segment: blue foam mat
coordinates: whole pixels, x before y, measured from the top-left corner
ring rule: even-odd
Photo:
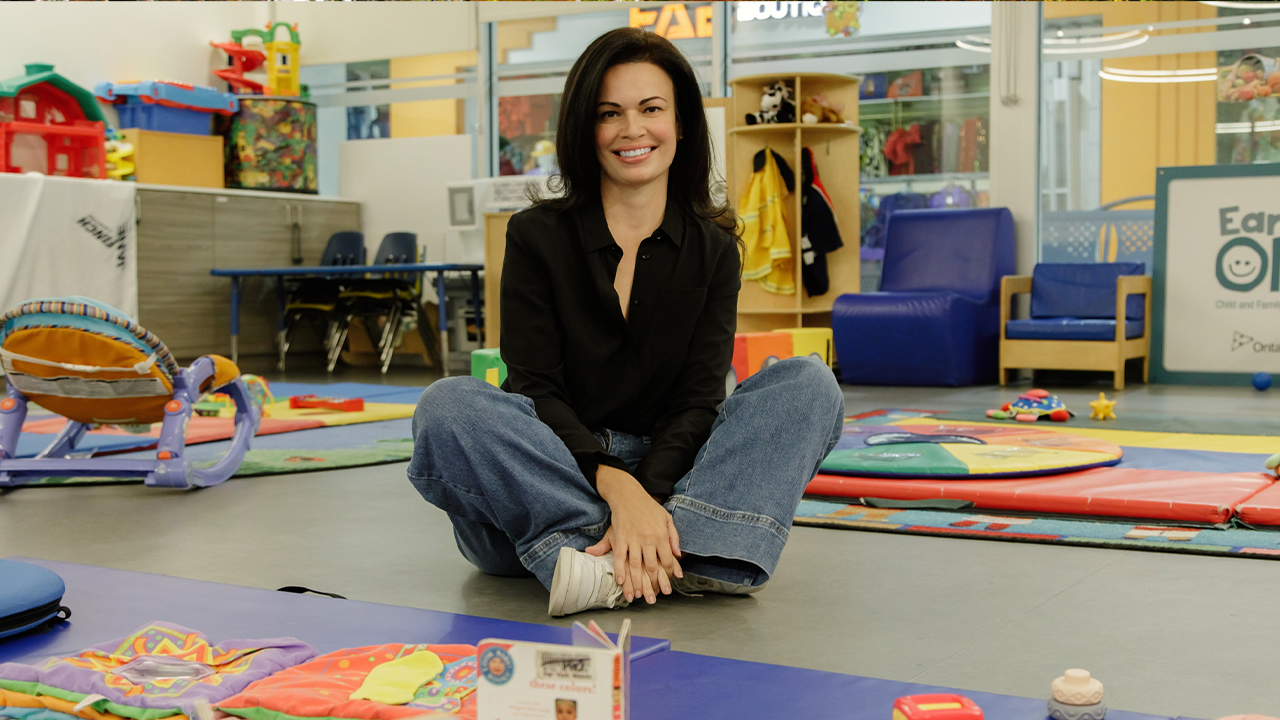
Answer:
[[[1029,698],[970,691],[719,658],[669,650],[632,665],[632,716],[649,720],[686,720],[690,718],[801,718],[808,720],[887,720],[892,716],[894,700],[901,696],[930,693],[960,693],[972,699],[983,711],[984,720],[1041,720],[1047,717],[1048,678],[1045,683],[1046,698]],[[1108,709],[1107,720],[1169,720],[1169,717]]]
[[[201,631],[213,641],[230,638],[295,636],[323,653],[345,648],[386,643],[477,643],[484,638],[494,638],[571,644],[571,629],[311,595],[303,595],[62,562],[12,557],[57,572],[67,584],[63,603],[73,611],[72,619],[43,634],[16,636],[0,641],[0,662],[34,662],[53,655],[70,655],[98,643],[126,636],[150,621],[165,620]],[[632,661],[670,648],[667,640],[635,637],[632,644]]]
[[[0,662],[34,662],[52,655],[70,654],[107,639],[124,636],[151,620],[163,619],[200,630],[215,641],[232,637],[298,637],[325,653],[343,648],[390,642],[475,643],[487,637],[547,642],[570,643],[570,629],[308,595],[301,595],[69,563],[13,557],[60,573],[68,588],[63,602],[73,609],[73,618],[45,634],[20,636],[0,641]],[[675,652],[666,640],[634,637],[632,647],[632,716],[646,720],[780,717],[813,720],[886,720],[897,697],[928,692],[962,692],[979,704],[988,720],[1039,720],[1046,715],[1046,700],[991,694]],[[1109,710],[1109,720],[1171,720],[1166,716]]]

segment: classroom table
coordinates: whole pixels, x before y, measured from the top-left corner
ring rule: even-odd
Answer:
[[[447,272],[470,272],[472,304],[476,311],[477,328],[482,344],[484,327],[480,301],[479,271],[485,266],[479,264],[451,263],[406,263],[400,264],[326,266],[238,269],[211,269],[211,275],[231,279],[231,361],[238,362],[239,317],[244,278],[259,276],[275,277],[276,283],[277,311],[277,342],[281,347],[284,340],[286,296],[284,285],[285,278],[313,277],[328,278],[349,276],[358,277],[371,273],[408,274],[424,275],[429,272],[436,272],[442,371],[445,377],[449,375],[445,277]]]

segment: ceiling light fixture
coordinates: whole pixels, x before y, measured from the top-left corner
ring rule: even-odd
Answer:
[[[1275,8],[1278,4],[1273,0],[1257,0],[1253,1],[1243,0],[1200,0],[1201,4],[1217,7],[1241,9]]]
[[[1042,47],[1042,53],[1059,55],[1104,52],[1129,48],[1145,43],[1151,37],[1134,29],[1133,31],[1097,37],[1073,38],[1044,38],[1043,44],[1050,47]],[[986,53],[991,53],[991,39],[970,35],[955,41],[955,46],[968,50]]]
[[[1135,83],[1182,83],[1215,81],[1217,77],[1217,70],[1213,68],[1202,71],[1197,70],[1179,71],[1129,71],[1113,68],[1105,68],[1098,73],[1100,77],[1107,80]]]
[[[1231,123],[1219,123],[1215,124],[1215,132],[1218,134],[1232,134],[1258,132],[1269,132],[1280,131],[1280,120],[1273,120],[1269,121],[1262,121],[1254,123],[1245,122]]]

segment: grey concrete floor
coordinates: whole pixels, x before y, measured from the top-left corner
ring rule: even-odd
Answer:
[[[1280,562],[898,535],[795,527],[772,584],[754,597],[661,598],[658,604],[587,616],[631,615],[636,634],[671,639],[674,650],[981,691],[1047,698],[1050,681],[1068,667],[1086,667],[1104,682],[1110,708],[1211,719],[1241,712],[1280,716],[1280,613]],[[546,617],[546,593],[536,581],[493,578],[476,571],[457,553],[446,516],[420,499],[398,465],[231,481],[213,489],[185,492],[123,486],[19,489],[0,496],[0,556],[21,555],[263,588],[301,585],[361,600],[562,626],[573,620]],[[1277,417],[1280,395],[1243,389],[1136,385],[1119,394],[1097,384],[1051,388],[1077,408],[1104,389],[1121,400],[1116,410],[1228,417]],[[883,407],[950,409],[997,406],[1030,385],[1011,388],[845,388],[850,414]],[[349,369],[331,377],[304,370],[289,373],[288,380],[382,382],[376,372]],[[413,369],[393,370],[386,383],[426,385],[435,376]]]

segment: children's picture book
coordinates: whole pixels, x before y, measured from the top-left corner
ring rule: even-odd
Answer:
[[[483,640],[478,647],[479,678],[476,699],[479,720],[625,720],[629,719],[630,619],[624,619],[615,643],[593,620],[586,625],[575,621],[573,628],[573,646],[492,639]]]

